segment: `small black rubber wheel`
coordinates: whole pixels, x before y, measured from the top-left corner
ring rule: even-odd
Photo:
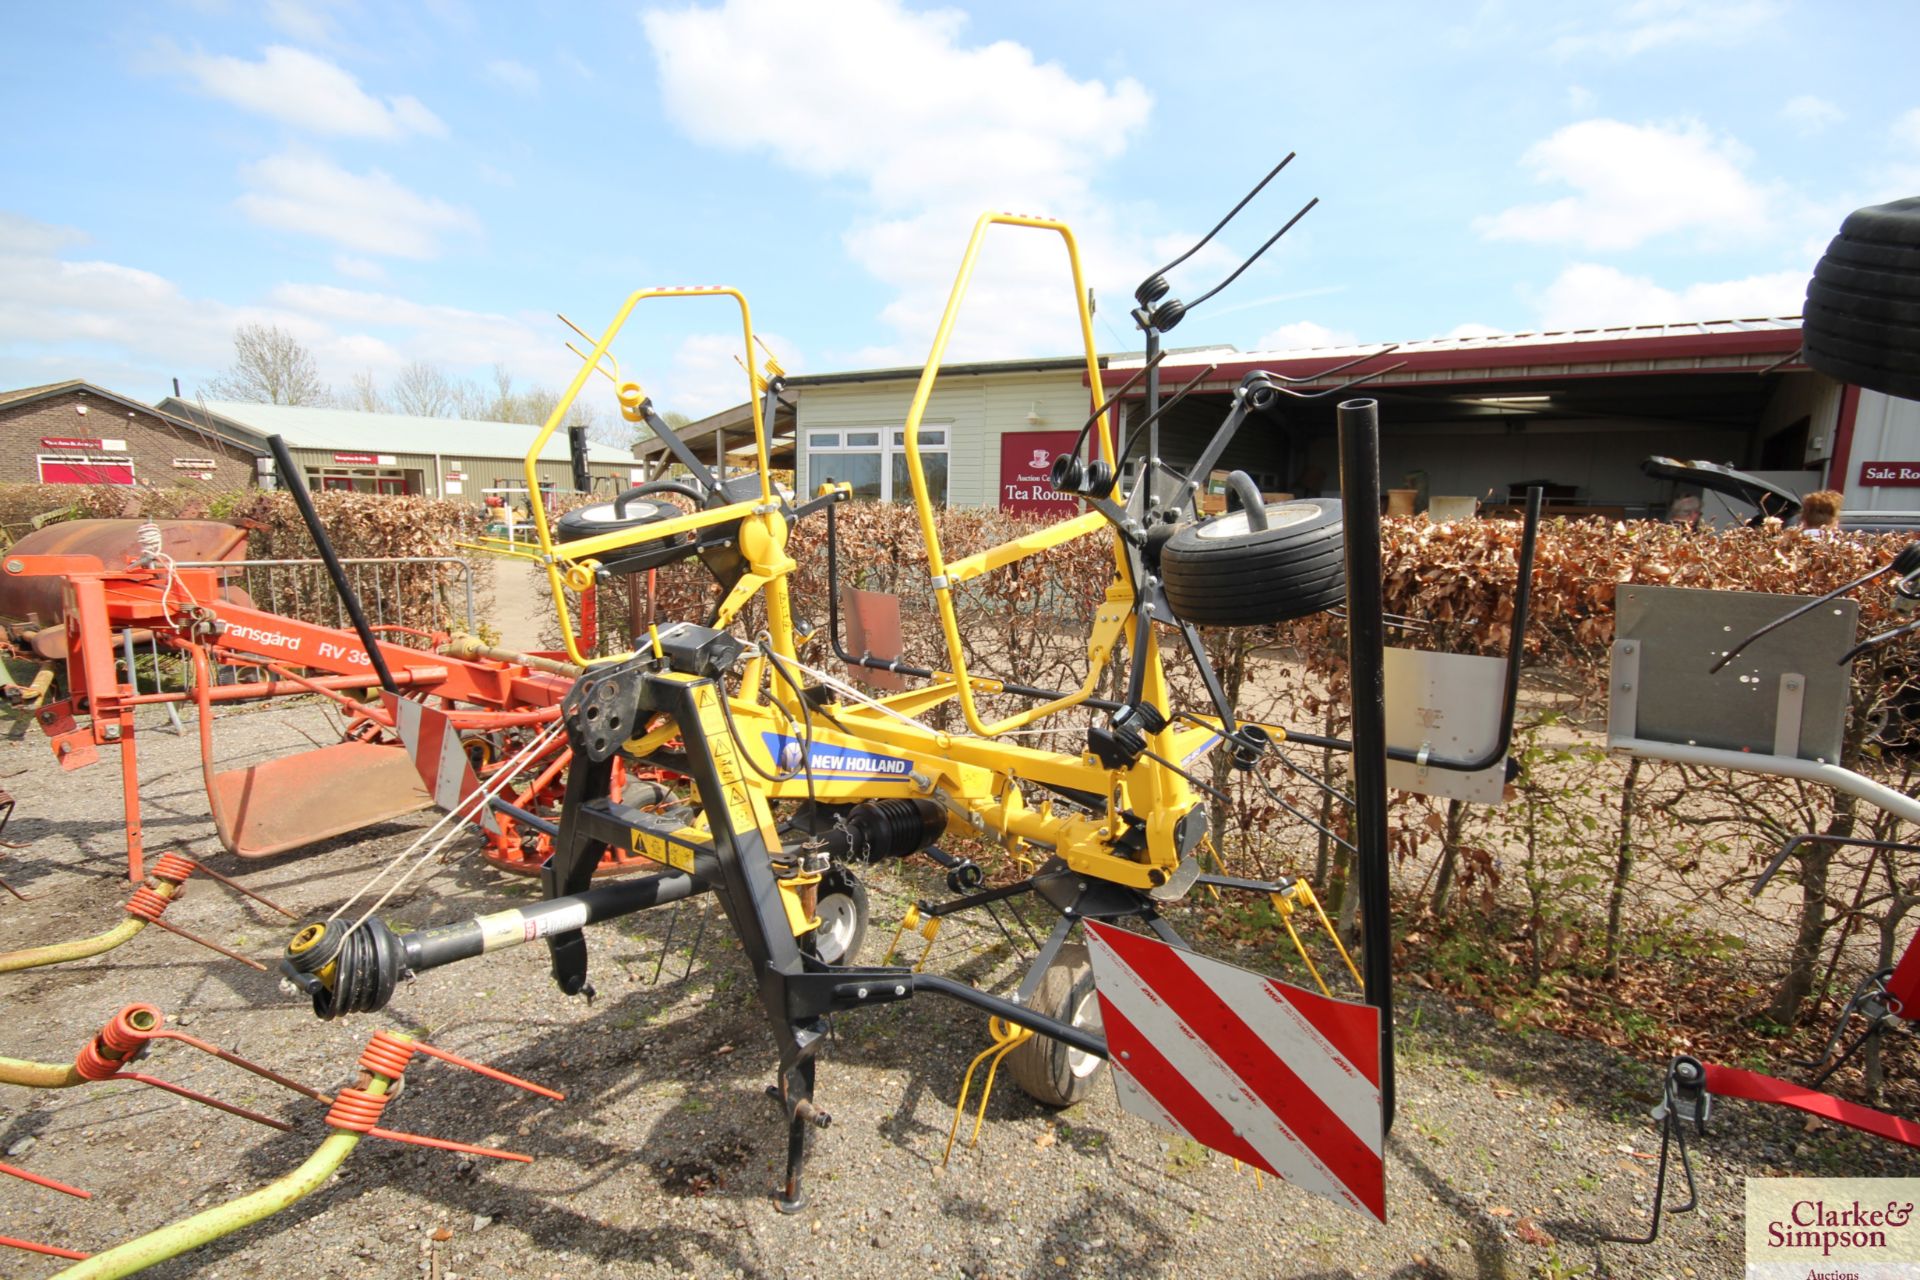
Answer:
[[[1920,399],[1920,196],[1857,210],[1850,215],[1818,264],[1808,288],[1801,328],[1807,365],[1831,377],[1892,396]]]
[[[1050,1107],[1068,1107],[1084,1099],[1107,1064],[1105,1060],[1036,1033],[1007,1054],[1006,1066],[1018,1086],[1037,1102]],[[1086,945],[1071,942],[1060,947],[1036,991],[1031,1008],[1080,1029],[1098,1033],[1102,1021]]]
[[[597,503],[577,508],[562,515],[556,523],[556,529],[563,542],[609,533],[628,530],[663,521],[683,514],[680,509],[668,503],[635,499],[628,502],[622,514],[616,514],[614,502]]]
[[[846,867],[834,866],[823,876],[816,901],[815,914],[820,924],[814,935],[815,955],[826,963],[844,965],[854,963],[865,940],[869,911],[868,894],[863,884]]]
[[[592,504],[567,512],[554,523],[558,540],[563,543],[606,534],[640,529],[678,517],[686,513],[672,504],[636,498],[627,502],[623,513],[616,514],[613,502]],[[697,535],[687,532],[670,538],[642,541],[595,555],[607,572],[632,573],[669,564],[690,554],[696,549]]]
[[[1235,510],[1182,528],[1163,546],[1160,565],[1167,600],[1176,616],[1200,626],[1258,625],[1305,617],[1345,601],[1343,524],[1340,501],[1314,498],[1267,504],[1268,529],[1253,531],[1247,511]]]

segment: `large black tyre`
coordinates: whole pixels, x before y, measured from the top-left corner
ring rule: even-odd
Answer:
[[[1861,312],[1843,312],[1828,306],[1816,305],[1810,297],[1804,312],[1804,322],[1817,328],[1815,344],[1837,355],[1845,355],[1833,345],[1836,341],[1856,344],[1860,351],[1872,352],[1889,348],[1914,353],[1905,359],[1920,360],[1920,323],[1885,317],[1864,318]],[[1890,359],[1869,362],[1886,367],[1896,367],[1895,362]]]
[[[1848,215],[1841,228],[1841,237],[1847,240],[1897,247],[1920,247],[1920,197],[1910,197],[1879,205],[1864,207]]]
[[[1830,243],[1821,261],[1832,266],[1903,272],[1920,271],[1920,247],[1886,245],[1851,239],[1843,235],[1835,237]]]
[[[1821,260],[1809,285],[1809,295],[1831,295],[1836,301],[1847,304],[1860,303],[1870,306],[1909,304],[1920,295],[1920,268],[1898,269],[1854,265],[1836,261],[1829,257]]]
[[[1839,381],[1881,392],[1886,395],[1920,401],[1920,373],[1895,370],[1861,364],[1835,357],[1828,351],[1808,343],[1806,347],[1806,359],[1809,366]]]
[[[1857,210],[1846,219],[1809,282],[1801,331],[1808,365],[1832,377],[1893,396],[1920,399],[1920,197]]]
[[[1074,1049],[1051,1038],[1035,1034],[1009,1052],[1005,1064],[1018,1086],[1038,1103],[1058,1108],[1074,1105],[1086,1097],[1106,1065],[1105,1060]],[[1086,945],[1071,942],[1060,947],[1036,991],[1031,1007],[1038,1012],[1085,1030],[1099,1032],[1102,1022]]]
[[[1345,592],[1342,508],[1338,500],[1313,498],[1267,504],[1268,529],[1253,531],[1247,512],[1237,509],[1178,530],[1161,549],[1160,568],[1167,601],[1177,617],[1200,626],[1260,625],[1304,617],[1344,602]]]
[[[855,963],[865,940],[869,915],[868,894],[863,884],[847,868],[835,865],[823,876],[816,899],[815,916],[821,922],[814,934],[815,955],[829,964],[846,965]]]

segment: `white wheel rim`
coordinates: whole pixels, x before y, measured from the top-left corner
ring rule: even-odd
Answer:
[[[1280,530],[1304,523],[1320,514],[1322,509],[1318,504],[1290,502],[1271,504],[1266,507],[1268,531]],[[1247,511],[1240,509],[1215,517],[1198,527],[1198,536],[1204,540],[1220,539],[1244,536],[1252,532]]]
[[[638,519],[648,518],[658,510],[658,504],[638,500],[628,503],[625,516],[616,516],[613,503],[598,504],[579,509],[570,514],[575,521],[587,524],[622,524]]]
[[[821,897],[816,904],[815,915],[820,922],[817,932],[817,951],[821,959],[834,963],[845,955],[858,927],[858,915],[856,905],[849,895],[836,893]]]
[[[1090,1076],[1104,1064],[1103,1058],[1068,1046],[1067,1064],[1070,1074],[1077,1079],[1084,1079]],[[1090,992],[1075,1005],[1069,1023],[1076,1028],[1085,1028],[1091,1021],[1091,1014],[1095,1006],[1095,994]]]

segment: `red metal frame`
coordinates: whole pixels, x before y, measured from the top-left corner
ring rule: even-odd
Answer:
[[[392,702],[362,704],[343,695],[378,685],[365,648],[353,631],[310,624],[223,599],[219,569],[109,569],[95,556],[49,555],[10,557],[5,571],[16,576],[55,576],[62,579],[67,651],[68,697],[40,709],[36,716],[64,769],[95,763],[101,746],[119,747],[128,844],[128,879],[138,883],[145,875],[134,716],[138,706],[192,700],[206,712],[215,704],[305,693],[328,695],[346,706],[360,740],[391,742],[396,719]],[[555,718],[572,680],[508,661],[466,660],[382,640],[378,649],[406,697],[436,699],[436,709],[462,735],[532,729]],[[158,643],[193,659],[199,676],[192,691],[141,693],[120,678],[118,636],[129,629],[149,631]],[[210,716],[202,715],[201,742],[209,796],[224,842],[231,839],[215,792]],[[518,871],[537,870],[503,819],[504,843],[494,851],[496,863]],[[268,678],[218,685],[208,677],[213,663],[268,672]],[[536,773],[549,764],[544,758],[531,766]],[[430,643],[446,637],[422,634]]]

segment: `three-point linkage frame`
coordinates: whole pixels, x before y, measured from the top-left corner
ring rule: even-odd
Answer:
[[[1200,631],[1169,604],[1159,557],[1171,534],[1196,523],[1194,496],[1239,428],[1301,392],[1276,375],[1250,375],[1195,465],[1176,473],[1159,459],[1158,335],[1192,308],[1164,302],[1164,271],[1140,286],[1148,348],[1145,462],[1122,493],[1114,398],[1094,409],[1081,436],[1091,455],[1064,455],[1054,464],[1055,487],[1086,502],[1083,513],[1001,545],[950,560],[942,545],[919,445],[920,426],[981,249],[996,226],[1058,236],[1064,248],[1093,399],[1103,387],[1077,245],[1066,224],[1028,215],[984,214],[976,224],[903,427],[904,455],[945,652],[945,671],[847,651],[838,631],[838,580],[830,584],[827,644],[794,618],[788,536],[795,521],[825,513],[830,577],[838,573],[834,509],[851,491],[831,482],[798,507],[770,480],[765,426],[784,384],[777,365],[753,373],[754,334],[746,300],[736,289],[643,290],[626,299],[526,455],[534,523],[569,657],[587,668],[563,704],[572,762],[540,904],[410,934],[392,934],[375,919],[303,930],[286,962],[323,1017],[380,1007],[404,975],[544,937],[562,991],[590,994],[584,925],[710,891],[718,898],[750,964],[779,1052],[778,1096],[788,1121],[789,1161],[780,1207],[799,1207],[809,1130],[827,1119],[813,1104],[814,1060],[831,1013],[929,991],[960,1000],[1068,1050],[1106,1059],[1091,1000],[1038,1008],[1043,982],[1081,921],[1137,921],[1171,946],[1187,945],[1160,912],[1198,885],[1278,895],[1291,886],[1201,873],[1211,787],[1187,771],[1210,749],[1228,749],[1238,769],[1255,770],[1286,731],[1239,719],[1209,663]],[[615,379],[623,414],[652,428],[689,474],[649,483],[549,524],[533,471],[540,453],[639,301],[664,297],[731,297],[740,309],[758,468],[736,479],[711,472],[657,414],[638,384]],[[1059,912],[1034,964],[1011,1000],[906,967],[827,962],[817,908],[824,892],[853,866],[923,852],[948,869],[953,900],[917,906],[927,920],[1028,895]],[[1340,406],[1345,578],[1355,702],[1353,742],[1300,739],[1353,750],[1367,1001],[1390,1013],[1377,409],[1370,400]],[[962,584],[1095,532],[1112,537],[1113,571],[1087,641],[1087,675],[1076,690],[1053,690],[969,672],[954,597]],[[637,652],[596,660],[580,650],[564,589],[698,555],[726,593],[705,623],[681,622],[648,634]],[[978,868],[937,848],[947,833],[990,839],[1020,854],[1037,869],[1013,885],[984,891]],[[616,756],[688,778],[681,801],[635,809],[610,792]],[[1163,630],[1179,635],[1212,703],[1205,711],[1174,707],[1160,644]],[[810,655],[815,644],[841,662],[907,675],[914,687],[877,696],[853,687]],[[1014,732],[1074,712],[1086,744],[1078,753],[1022,745]],[[609,848],[645,855],[664,869],[644,879],[591,888],[594,867]],[[1259,533],[1275,511],[1239,476],[1243,523]],[[1387,1122],[1393,1105],[1390,1015],[1381,1017],[1381,1096]],[[1428,768],[1481,770],[1505,755],[1506,732],[1488,760],[1450,760],[1422,752]],[[744,604],[762,599],[766,626],[749,640],[733,632]],[[924,717],[942,704],[957,706],[966,731],[935,729]],[[992,695],[1033,705],[990,721],[981,704]],[[1096,696],[1112,666],[1124,669],[1121,699]],[[1517,677],[1525,593],[1515,619],[1509,691]],[[1520,581],[1531,566],[1532,511]]]

